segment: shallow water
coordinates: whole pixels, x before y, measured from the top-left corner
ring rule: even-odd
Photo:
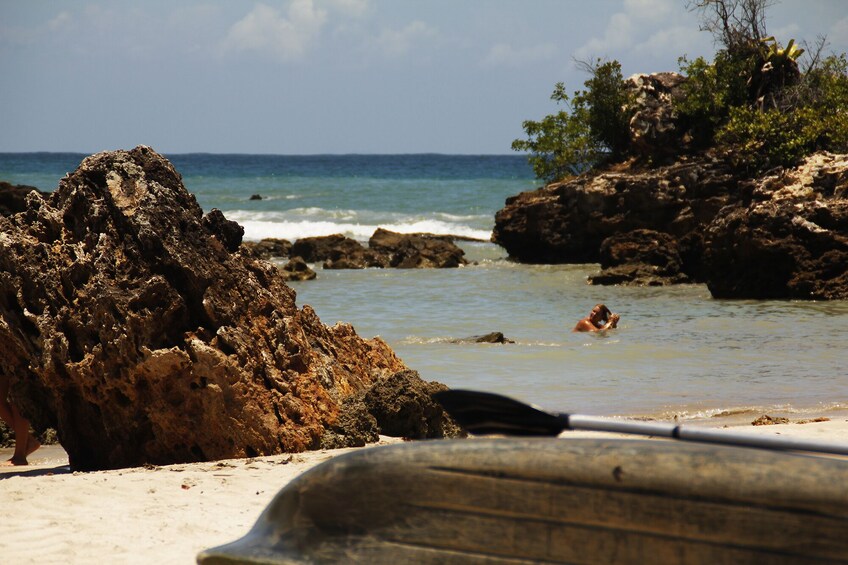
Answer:
[[[586,276],[598,270],[598,265],[546,266],[520,265],[503,260],[501,248],[490,244],[464,244],[469,257],[479,259],[478,264],[458,269],[333,271],[318,270],[318,280],[291,284],[298,291],[298,305],[310,304],[325,323],[350,322],[363,337],[382,336],[407,364],[427,379],[458,387],[505,393],[550,408],[578,413],[632,415],[663,418],[702,419],[729,411],[742,418],[765,412],[801,418],[810,413],[840,413],[848,408],[848,383],[843,346],[848,335],[848,302],[733,301],[713,300],[704,285],[686,285],[671,287],[597,287],[586,285]],[[598,302],[604,302],[621,315],[619,329],[601,334],[571,333],[572,326]],[[454,339],[501,330],[514,344],[451,343]]]

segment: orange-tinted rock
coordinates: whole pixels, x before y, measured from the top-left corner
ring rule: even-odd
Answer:
[[[75,469],[100,469],[248,456],[319,448],[327,430],[337,425],[344,400],[407,367],[381,339],[362,340],[349,324],[323,325],[310,307],[297,308],[294,294],[274,265],[237,252],[243,230],[215,209],[205,216],[170,162],[148,147],[138,147],[130,151],[105,152],[89,157],[47,197],[30,198],[27,210],[0,220],[0,367],[11,379],[14,399],[37,427],[55,427]]]

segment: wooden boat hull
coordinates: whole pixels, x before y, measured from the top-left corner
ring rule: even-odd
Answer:
[[[344,454],[306,472],[282,489],[245,537],[230,544],[201,552],[197,561],[204,565],[241,563],[270,564],[339,563],[700,563],[775,563],[848,562],[848,461],[746,448],[636,440],[554,439],[498,439],[419,442],[368,449]]]

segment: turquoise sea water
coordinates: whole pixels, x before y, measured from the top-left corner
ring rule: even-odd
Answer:
[[[294,283],[299,305],[310,304],[325,323],[350,322],[362,337],[382,336],[409,366],[426,378],[461,387],[501,392],[557,410],[580,413],[671,418],[715,423],[715,415],[744,422],[764,413],[799,419],[814,415],[841,417],[848,413],[848,355],[843,351],[848,333],[848,302],[734,301],[714,300],[703,285],[688,285],[666,288],[594,287],[586,284],[586,276],[598,270],[598,265],[521,265],[508,261],[502,249],[490,243],[460,243],[474,264],[460,269],[324,271],[317,264],[318,280]],[[328,156],[174,155],[169,157],[206,212],[216,206],[245,227],[247,239],[287,238],[340,233],[365,241],[378,226],[397,231],[449,233],[488,239],[504,198],[538,185],[522,156],[368,155]],[[52,190],[64,174],[74,169],[85,155],[65,154],[0,154],[0,180]],[[570,328],[599,301],[621,314],[620,329],[603,335],[573,334]],[[515,344],[456,344],[453,340],[501,330]],[[251,194],[261,194],[263,200],[249,200]]]

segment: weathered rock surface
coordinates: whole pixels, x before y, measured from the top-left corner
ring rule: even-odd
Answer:
[[[11,378],[13,398],[37,428],[55,427],[75,469],[98,469],[216,459],[319,448],[325,433],[346,416],[341,407],[348,398],[407,368],[381,339],[362,340],[349,324],[323,325],[309,306],[297,309],[295,295],[273,264],[238,253],[242,229],[219,213],[204,214],[170,163],[148,147],[89,156],[49,197],[29,193],[26,211],[0,219],[0,369]]]
[[[649,74],[637,74],[630,77],[625,81],[625,86],[633,97],[635,109],[630,121],[630,142],[633,153],[643,158],[648,158],[655,161],[663,161],[680,153],[683,132],[678,128],[677,119],[672,102],[682,95],[680,87],[687,79],[683,75],[671,72]]]
[[[726,209],[706,229],[704,261],[707,273],[707,284],[713,296],[719,298],[781,298],[827,300],[848,300],[848,155],[817,154],[809,158],[798,168],[776,173],[757,180],[751,187],[749,199]]]
[[[467,434],[453,422],[432,398],[433,393],[448,389],[444,384],[423,381],[415,371],[408,370],[396,373],[385,379],[376,382],[368,388],[348,398],[344,403],[341,418],[325,435],[323,442],[325,447],[361,446],[368,442],[377,441],[380,434],[404,437],[410,439],[427,439],[451,437],[463,437]]]
[[[35,187],[24,185],[13,185],[4,181],[0,181],[0,215],[7,216],[16,213],[22,212],[26,206],[25,202],[28,194],[34,191],[40,194],[44,194]]]
[[[683,265],[677,240],[669,234],[645,229],[640,229],[614,235],[604,240],[600,247],[600,263],[603,270],[600,274],[588,277],[591,284],[627,284],[645,286],[658,286],[690,282],[690,278],[683,272]]]
[[[525,263],[599,263],[601,242],[611,236],[642,229],[666,233],[678,238],[693,234],[711,221],[722,207],[738,199],[738,179],[728,165],[718,160],[705,159],[681,162],[673,165],[648,169],[624,166],[594,175],[588,174],[507,198],[505,207],[496,213],[493,241],[503,246],[512,258]]]
[[[304,238],[297,240],[290,251],[291,254],[301,256],[306,261],[311,263],[322,262],[325,269],[361,269],[371,267],[383,268],[388,266],[388,258],[380,252],[366,248],[356,240],[346,237],[341,234],[332,234],[334,235]]]
[[[292,245],[288,240],[275,238],[265,238],[258,242],[244,241],[241,244],[241,253],[248,255],[255,258],[266,260],[277,257],[289,257]]]
[[[821,153],[792,169],[779,169],[761,178],[751,179],[724,162],[705,156],[646,170],[630,164],[593,175],[586,175],[507,198],[505,207],[497,213],[493,241],[505,247],[511,258],[528,263],[601,263],[604,271],[590,279],[595,284],[671,284],[685,282],[706,282],[714,297],[749,298],[842,299],[848,297],[846,241],[848,237],[848,156]]]
[[[512,340],[506,338],[502,332],[490,332],[490,333],[451,340],[452,343],[490,343],[507,344],[516,343]]]
[[[428,234],[403,234],[389,231],[379,227],[369,240],[369,247],[374,250],[389,255],[389,266],[399,268],[453,268],[466,265],[467,261],[464,257],[464,251],[454,244],[452,236],[443,236]]]

